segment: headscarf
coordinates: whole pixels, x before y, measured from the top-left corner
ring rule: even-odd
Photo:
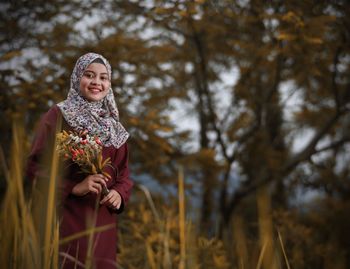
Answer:
[[[101,55],[94,53],[87,53],[79,58],[76,63],[71,76],[70,87],[67,99],[62,102],[58,103],[58,105],[64,118],[67,122],[74,130],[79,131],[87,130],[89,134],[98,136],[103,145],[107,147],[112,145],[116,148],[120,147],[125,143],[129,136],[128,133],[119,121],[119,115],[111,86],[108,90],[108,94],[102,100],[95,102],[90,102],[83,97],[80,92],[80,81],[86,68],[96,59],[101,59],[106,67],[110,81],[111,79],[111,67],[107,60]]]

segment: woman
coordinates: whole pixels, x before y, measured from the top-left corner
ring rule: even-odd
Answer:
[[[30,178],[34,179],[43,171],[39,167],[39,161],[48,145],[48,141],[55,137],[57,123],[62,121],[62,129],[68,131],[86,131],[93,136],[98,136],[103,145],[102,155],[104,159],[110,157],[112,164],[103,171],[112,176],[109,178],[101,174],[89,175],[82,173],[78,165],[72,162],[66,166],[61,186],[60,239],[65,238],[88,229],[92,225],[96,227],[103,226],[108,229],[95,233],[92,240],[88,236],[84,236],[60,246],[61,263],[63,268],[80,268],[84,265],[88,264],[95,268],[116,268],[116,215],[122,211],[129,198],[131,189],[133,184],[129,177],[127,140],[129,135],[119,121],[119,117],[111,86],[111,66],[103,56],[93,53],[88,53],[78,59],[71,76],[71,87],[66,100],[54,106],[42,117],[29,159],[28,174]],[[108,194],[101,193],[104,188],[109,190]]]

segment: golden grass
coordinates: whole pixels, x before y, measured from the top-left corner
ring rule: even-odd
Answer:
[[[23,143],[24,139],[24,130],[14,123],[13,128],[13,138],[11,150],[10,167],[3,172],[6,175],[7,189],[3,200],[0,217],[1,221],[1,232],[0,243],[2,247],[2,253],[0,263],[7,268],[42,268],[41,247],[38,238],[38,234],[35,228],[34,220],[28,203],[26,203],[23,186],[23,161],[17,156],[22,156]],[[7,168],[6,160],[2,157],[3,167]]]
[[[160,202],[156,203],[148,189],[144,186],[137,185],[141,192],[134,195],[143,194],[146,204],[140,196],[135,203],[128,206],[127,217],[128,225],[121,230],[125,231],[120,236],[120,253],[118,262],[122,267],[139,268],[233,268],[245,269],[276,268],[291,268],[289,264],[286,251],[280,234],[276,236],[271,214],[270,195],[266,189],[259,190],[256,201],[258,210],[258,237],[253,241],[247,234],[246,229],[247,225],[241,215],[235,214],[232,221],[232,239],[224,242],[214,237],[209,239],[201,236],[191,221],[186,216],[185,188],[183,171],[180,167],[178,177],[178,197],[174,206],[166,206]],[[134,255],[134,252],[146,254],[144,259]],[[283,253],[285,265],[281,263],[281,253]]]
[[[235,246],[235,250],[237,254],[238,260],[238,268],[241,269],[249,268],[248,261],[248,249],[247,242],[246,233],[244,229],[244,225],[242,217],[236,214],[235,214],[233,218],[233,241]]]
[[[284,245],[280,231],[277,231],[278,235],[278,237],[281,247],[283,254],[284,259],[286,264],[287,269],[290,269],[291,268],[289,262],[285,249]]]
[[[186,228],[185,207],[185,200],[184,185],[184,181],[183,168],[181,167],[179,168],[178,187],[179,211],[179,228],[180,248],[180,258],[179,269],[183,269],[185,268],[186,258],[186,233],[185,228]]]
[[[154,202],[151,193],[146,187],[138,185],[144,196],[146,203],[131,204],[126,213],[130,222],[127,233],[119,236],[120,254],[117,261],[121,268],[181,268],[237,268],[241,269],[260,268],[282,268],[281,253],[283,254],[285,266],[291,269],[282,239],[282,235],[278,232],[279,245],[275,243],[273,222],[272,222],[269,193],[264,189],[260,190],[257,197],[260,241],[252,245],[246,233],[244,219],[239,215],[235,215],[232,223],[233,235],[231,244],[225,244],[217,238],[203,238],[196,229],[196,225],[186,217],[185,184],[183,168],[180,167],[178,177],[178,196],[175,207],[165,209]],[[59,253],[59,246],[83,236],[89,236],[90,242],[88,257],[92,255],[92,240],[94,233],[109,229],[110,225],[96,228],[92,217],[89,229],[65,238],[59,238],[59,225],[55,210],[57,182],[59,167],[58,156],[53,152],[51,156],[49,182],[44,188],[32,194],[41,196],[39,201],[46,200],[44,214],[39,214],[31,209],[38,205],[36,197],[26,198],[23,186],[23,158],[18,156],[23,156],[24,130],[14,123],[13,130],[13,138],[10,161],[8,166],[1,150],[1,160],[7,183],[7,189],[3,200],[0,218],[2,224],[0,228],[0,243],[2,247],[2,253],[0,263],[4,268],[59,268],[59,258],[76,261],[75,257]],[[85,265],[79,264],[86,268],[92,268],[91,259],[87,259]],[[254,255],[254,249],[258,249],[259,256]],[[44,231],[40,232],[40,227],[44,227]]]
[[[259,216],[259,233],[260,237],[261,253],[259,258],[259,262],[256,268],[260,268],[260,258],[264,269],[276,269],[281,267],[279,260],[279,254],[277,249],[275,246],[273,231],[273,226],[271,214],[270,197],[268,192],[266,188],[261,188],[258,192],[257,199],[257,203]]]
[[[49,169],[49,175],[44,184],[38,184],[38,187],[33,189],[30,197],[25,197],[24,182],[24,157],[22,157],[27,155],[23,151],[26,139],[23,128],[18,124],[14,123],[12,128],[13,132],[13,139],[11,149],[11,155],[8,166],[2,148],[0,151],[1,163],[7,183],[7,188],[2,202],[0,216],[0,244],[2,247],[2,252],[0,256],[0,263],[2,268],[26,268],[45,269],[50,268],[55,269],[59,268],[59,255],[80,264],[75,258],[59,252],[59,246],[83,236],[89,236],[91,239],[94,234],[111,228],[111,224],[100,227],[95,227],[93,222],[89,229],[65,238],[59,238],[59,224],[56,212],[56,193],[59,175],[59,162],[58,157],[55,151],[47,152],[44,157],[49,156],[47,160]],[[91,261],[88,259],[85,268],[92,268]],[[91,257],[92,247],[89,252],[87,257]]]
[[[56,204],[56,192],[57,180],[59,165],[59,159],[58,154],[56,150],[52,150],[51,154],[52,158],[50,170],[49,184],[47,192],[48,194],[47,203],[46,220],[44,242],[44,268],[51,268],[52,263],[57,259],[58,255],[58,241],[55,241],[59,234],[57,221],[55,212]],[[57,123],[56,134],[61,130],[61,121]],[[53,149],[55,149],[57,141],[55,140]],[[56,243],[54,244],[50,242]]]

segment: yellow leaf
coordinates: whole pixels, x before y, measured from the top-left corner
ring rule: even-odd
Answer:
[[[109,162],[110,164],[110,157],[109,157],[105,159],[102,164],[101,169],[107,165]]]
[[[102,152],[100,152],[97,157],[97,161],[98,169],[101,170],[103,168],[102,163]]]
[[[91,165],[92,173],[93,174],[97,174],[97,170],[95,165],[93,164]]]
[[[104,171],[101,173],[108,178],[111,179],[111,175]]]

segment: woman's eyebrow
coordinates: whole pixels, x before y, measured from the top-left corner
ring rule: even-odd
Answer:
[[[91,70],[86,69],[84,72],[84,73],[87,72],[91,72],[95,74],[95,72]],[[109,74],[106,72],[101,72],[103,73],[99,73],[102,74]]]

